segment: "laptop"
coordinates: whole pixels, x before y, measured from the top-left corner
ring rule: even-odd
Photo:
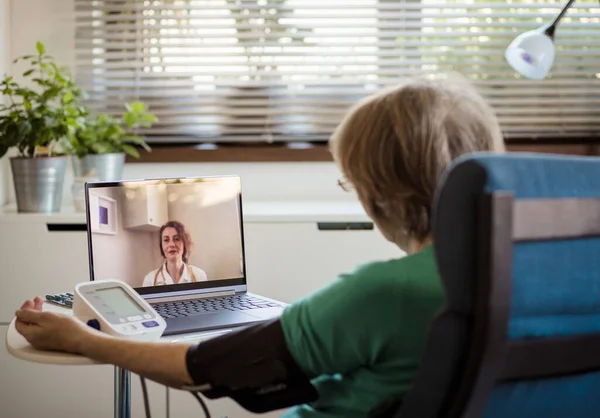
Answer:
[[[247,283],[241,181],[239,176],[222,176],[132,180],[113,182],[87,182],[85,191],[90,273],[90,280],[116,279],[130,284],[166,321],[167,327],[163,335],[170,335],[243,326],[272,319],[280,315],[286,305],[282,302],[249,292]]]

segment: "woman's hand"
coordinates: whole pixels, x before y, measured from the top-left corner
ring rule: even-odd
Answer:
[[[81,354],[83,341],[92,334],[94,330],[73,316],[51,312],[42,312],[43,299],[36,297],[35,299],[26,301],[16,313],[16,318],[15,324],[16,330],[35,348],[41,350],[47,350],[60,351]]]
[[[25,302],[16,313],[17,319],[15,323],[17,331],[36,349],[68,352],[82,355],[100,363],[117,365],[122,368],[156,381],[167,386],[179,389],[184,385],[189,385],[194,383],[187,369],[186,357],[190,344],[167,342],[150,342],[134,341],[124,338],[114,337],[90,327],[82,321],[72,316],[50,312],[42,312],[43,301],[40,297]]]

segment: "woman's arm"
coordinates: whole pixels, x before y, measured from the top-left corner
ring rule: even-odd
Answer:
[[[81,321],[69,315],[60,314],[53,312],[41,312],[43,302],[40,297],[32,301],[26,301],[16,313],[15,327],[35,349],[60,351],[80,354],[97,361],[104,363],[113,364],[165,385],[177,388],[187,384],[192,384],[192,380],[187,370],[186,355],[189,345],[180,343],[152,342],[138,342],[113,337],[89,327]]]
[[[133,341],[115,338],[99,333],[89,333],[81,340],[79,352],[83,355],[97,361],[115,365],[167,386],[179,389],[183,386],[194,384],[187,370],[186,361],[186,354],[190,345],[181,343],[151,342],[153,343]]]

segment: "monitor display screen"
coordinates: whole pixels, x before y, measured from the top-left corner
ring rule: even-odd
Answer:
[[[241,207],[241,182],[238,176],[224,176],[187,179],[128,181],[113,183],[93,183],[87,186],[87,206],[91,274],[93,280],[116,279],[128,283],[140,293],[149,293],[231,285],[245,284],[243,239]]]
[[[96,294],[101,298],[102,303],[112,310],[117,317],[123,318],[137,315],[145,312],[145,310],[129,295],[120,287],[111,287],[113,288],[108,288],[96,290]]]

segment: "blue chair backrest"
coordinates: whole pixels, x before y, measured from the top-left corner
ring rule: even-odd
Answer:
[[[473,355],[487,330],[477,327],[482,314],[481,290],[491,285],[481,274],[481,262],[487,257],[480,241],[485,222],[482,218],[481,202],[484,197],[508,195],[517,203],[546,199],[582,200],[600,197],[600,158],[533,154],[501,154],[475,153],[458,159],[446,173],[440,183],[433,211],[433,229],[436,258],[446,294],[447,304],[431,326],[428,342],[419,373],[411,391],[404,399],[396,417],[409,418],[482,416],[486,418],[553,417],[600,417],[600,369],[596,368],[577,373],[556,374],[542,378],[513,379],[495,382],[477,408],[469,408],[468,402],[473,401],[472,384],[480,370],[472,371]],[[600,235],[577,238],[516,242],[510,246],[511,264],[508,271],[509,291],[507,295],[508,312],[504,335],[514,345],[551,338],[566,339],[588,335],[600,336]],[[569,220],[559,218],[546,229],[559,228]],[[491,219],[503,214],[491,212]],[[572,349],[566,361],[574,358]],[[529,223],[536,223],[536,219],[529,217]],[[600,210],[596,218],[600,227]],[[487,367],[484,361],[478,367]],[[507,266],[494,266],[500,270]]]

